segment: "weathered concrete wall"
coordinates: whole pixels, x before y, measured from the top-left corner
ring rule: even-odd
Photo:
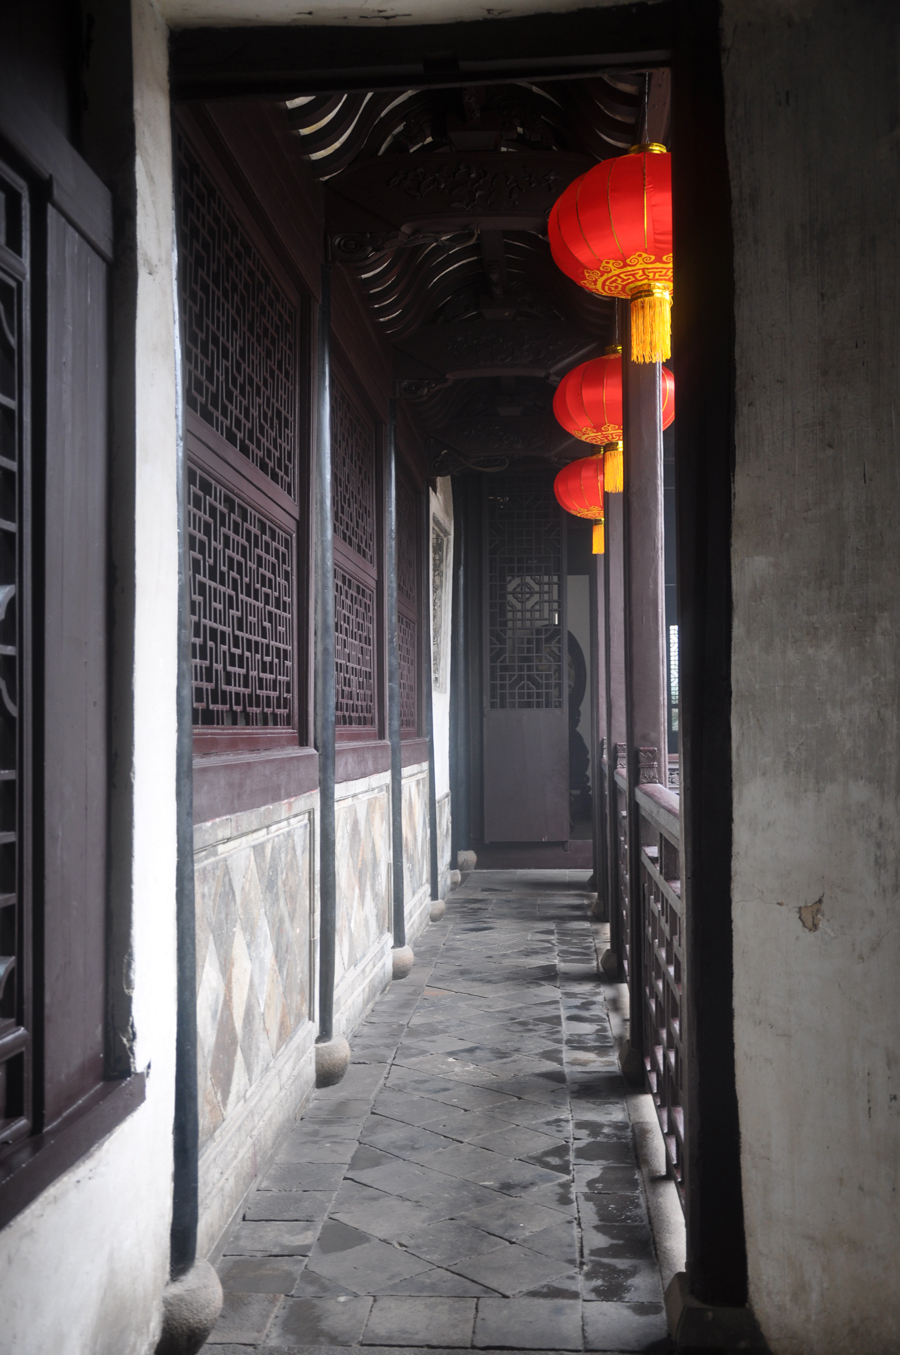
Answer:
[[[900,882],[900,580],[897,332],[900,319],[896,256],[900,198],[899,7],[891,0],[724,1],[723,60],[736,259],[737,440],[733,561],[734,603],[733,664],[735,1019],[751,1302],[776,1355],[843,1355],[852,1350],[881,1355],[900,1349],[900,1294],[895,1279],[900,1240],[900,929],[896,920]]]
[[[118,901],[130,911],[135,1065],[148,1073],[145,1103],[90,1153],[54,1183],[0,1233],[0,1272],[3,1288],[1,1348],[7,1355],[144,1355],[156,1345],[169,1262],[175,1038],[175,803],[177,559],[176,516],[176,426],[172,278],[172,204],[166,32],[150,3],[134,0],[135,111],[137,144],[137,353],[135,373],[135,586],[133,707],[134,723],[133,768],[134,837],[130,899]]]

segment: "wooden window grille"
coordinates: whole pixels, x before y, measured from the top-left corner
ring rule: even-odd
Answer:
[[[492,480],[487,500],[488,641],[489,697],[490,709],[560,709],[563,705],[563,678],[561,608],[561,587],[563,538],[561,512],[545,475],[524,473],[516,476],[497,476]]]
[[[378,642],[379,605],[377,465],[375,425],[360,408],[345,385],[336,377],[332,384],[332,503],[334,516],[336,729],[338,739],[377,738],[379,725]]]
[[[277,281],[249,234],[183,134],[177,137],[180,223],[182,249],[180,275],[185,357],[185,402],[190,409],[292,499],[296,497],[296,464],[298,373],[297,308]]]
[[[399,659],[401,735],[409,737],[418,733],[419,685],[418,637],[419,580],[421,548],[416,495],[402,478],[397,480],[397,583],[398,605],[398,653]]]
[[[310,730],[305,687],[300,682],[299,640],[308,618],[297,615],[307,563],[305,456],[308,376],[307,302],[293,284],[232,179],[192,124],[189,136],[182,126],[176,136],[178,178],[179,286],[183,330],[187,450],[189,463],[189,545],[191,581],[192,663],[195,746],[199,753],[297,744]]]
[[[204,726],[290,727],[292,720],[293,660],[292,537],[196,467],[189,466],[188,479],[192,630],[192,658],[195,723]]]

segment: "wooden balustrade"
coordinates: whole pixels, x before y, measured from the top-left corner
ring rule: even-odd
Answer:
[[[669,1169],[681,1189],[684,1157],[682,1010],[684,941],[681,890],[679,797],[658,783],[636,786],[635,797],[640,814],[641,836],[640,875],[641,934],[643,945],[642,981],[644,1046],[643,1053],[648,1088],[653,1097],[665,1141]]]

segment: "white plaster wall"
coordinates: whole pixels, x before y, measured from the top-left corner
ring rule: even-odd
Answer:
[[[218,25],[327,24],[403,25],[471,20],[586,8],[585,0],[508,0],[501,10],[476,0],[382,0],[376,5],[364,0],[309,0],[299,11],[293,0],[163,0],[163,12],[173,27],[214,26]],[[593,0],[592,8],[612,7],[622,0]]]
[[[171,173],[166,30],[149,0],[133,0],[137,155],[137,223],[139,264],[136,391],[136,571],[134,725],[133,1005],[137,1067],[148,1071],[147,1100],[137,1111],[0,1233],[0,1271],[3,1299],[1,1347],[5,1355],[140,1355],[152,1350],[159,1331],[160,1297],[168,1276],[175,1027],[175,830],[176,515]]]
[[[449,560],[444,607],[444,626],[443,643],[447,657],[445,682],[439,686],[433,686],[433,719],[436,793],[439,798],[449,792],[450,685],[453,660],[451,642],[453,520],[452,490],[449,476],[437,479],[437,492],[430,491],[431,515],[449,534]],[[429,580],[432,573],[431,544],[429,540]],[[429,608],[432,594],[429,586]]]
[[[900,571],[896,249],[900,202],[900,111],[898,107],[899,6],[867,0],[848,6],[836,0],[724,0],[723,61],[736,261],[737,434],[733,555],[733,666],[735,1029],[751,1301],[775,1355],[883,1355],[900,1350],[900,983],[900,757]]]

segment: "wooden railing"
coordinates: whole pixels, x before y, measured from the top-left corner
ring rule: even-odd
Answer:
[[[679,797],[660,784],[645,784],[634,788],[641,823],[641,851],[640,858],[643,1018],[643,1056],[649,1090],[653,1096],[665,1142],[669,1168],[680,1188],[682,1184],[684,1151],[682,1028],[683,920],[681,896]]]
[[[617,762],[612,770],[609,803],[612,811],[610,850],[612,855],[611,946],[619,960],[619,979],[628,984],[631,996],[632,1034],[643,1062],[645,1083],[654,1100],[666,1147],[668,1168],[681,1190],[683,1179],[684,1145],[682,1029],[683,915],[681,893],[679,796],[658,782],[653,749],[640,749],[636,756],[633,812],[629,812],[625,745],[613,745]],[[629,860],[630,832],[635,832],[640,849],[637,861]],[[639,897],[640,921],[632,918],[631,894]],[[629,880],[637,879],[638,888],[629,890]],[[640,939],[640,956],[631,953]]]

